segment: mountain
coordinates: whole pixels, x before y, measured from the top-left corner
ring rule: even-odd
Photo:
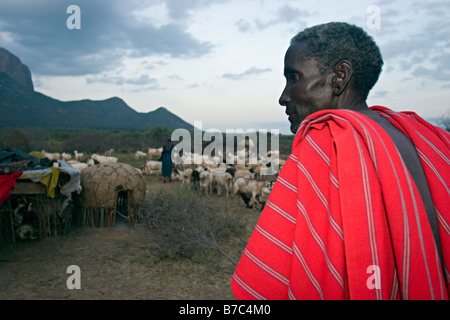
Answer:
[[[77,101],[60,101],[35,91],[33,86],[30,69],[21,63],[20,59],[0,47],[0,127],[33,127],[56,128],[99,129],[133,129],[144,130],[156,127],[162,127],[172,129],[181,128],[193,130],[193,126],[183,120],[163,107],[147,113],[140,113],[131,108],[121,99],[117,97],[96,101],[86,99]]]
[[[6,73],[22,87],[29,90],[33,90],[33,85],[30,71],[28,67],[21,62],[19,58],[2,48],[0,48],[0,72]]]

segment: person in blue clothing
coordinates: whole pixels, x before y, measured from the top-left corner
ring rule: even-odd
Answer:
[[[162,173],[163,181],[164,183],[169,182],[171,182],[171,177],[173,168],[172,165],[172,159],[171,154],[174,147],[173,143],[172,143],[170,138],[168,138],[166,142],[163,146],[163,149],[161,157],[162,165]]]

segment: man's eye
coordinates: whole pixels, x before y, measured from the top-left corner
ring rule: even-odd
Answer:
[[[295,81],[294,82],[299,80],[300,78],[299,74],[294,73],[290,75],[290,76],[291,81]]]

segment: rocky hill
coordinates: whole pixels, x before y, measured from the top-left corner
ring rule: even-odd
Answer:
[[[20,59],[6,50],[0,47],[0,73],[5,73],[11,77],[14,80],[22,87],[27,90],[34,90],[31,75],[29,68],[25,65],[21,63]]]
[[[147,113],[140,113],[128,106],[122,99],[115,97],[98,101],[88,100],[70,101],[66,102],[54,99],[41,93],[34,91],[31,73],[28,67],[21,63],[20,59],[1,47],[0,50],[0,127],[28,127],[94,129],[133,129],[144,130],[156,127],[160,127],[172,129],[181,128],[192,130],[194,127],[163,107]]]

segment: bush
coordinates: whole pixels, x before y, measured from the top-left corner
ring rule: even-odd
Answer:
[[[208,259],[208,255],[211,251],[218,252],[224,256],[235,266],[236,262],[223,248],[228,246],[227,242],[233,241],[234,237],[242,233],[245,228],[245,221],[233,210],[228,210],[218,202],[202,198],[187,189],[180,187],[169,193],[160,192],[148,197],[143,206],[143,221],[147,229],[151,234],[159,249],[161,257],[173,257],[180,256],[203,262]],[[244,246],[244,241],[239,243]]]

